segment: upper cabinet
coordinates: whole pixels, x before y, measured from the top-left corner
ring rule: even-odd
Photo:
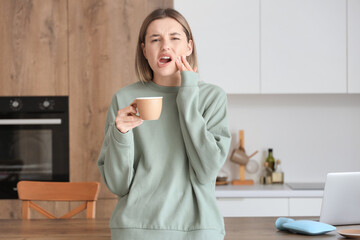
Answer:
[[[229,0],[225,1],[205,0],[174,0],[174,8],[183,14],[188,21],[192,30],[197,49],[199,70],[201,80],[221,86],[228,93],[260,93],[259,48],[259,23],[260,19],[259,12],[260,3],[259,0]]]
[[[360,93],[360,0],[348,0],[348,93]]]
[[[342,0],[263,0],[261,3],[261,32],[260,36],[261,42],[261,93],[347,93],[346,64],[346,1]]]
[[[24,1],[2,0],[0,8],[0,44],[1,48],[0,55],[0,96],[39,95],[68,95],[68,59],[67,17],[67,1],[50,1],[46,0],[28,1]]]
[[[182,13],[188,20],[192,28],[198,52],[199,70],[201,77],[204,81],[216,84],[224,88],[227,93],[354,93],[360,93],[360,0],[352,0],[242,0],[238,1],[234,0],[221,1],[217,0],[174,0],[174,7]]]

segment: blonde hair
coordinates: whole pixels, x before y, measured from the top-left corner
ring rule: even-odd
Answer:
[[[187,43],[192,39],[193,47],[192,54],[187,57],[187,60],[193,69],[197,66],[197,58],[195,44],[191,30],[189,25],[184,16],[177,11],[171,8],[165,9],[159,9],[155,10],[146,17],[142,24],[140,29],[136,51],[135,68],[136,74],[140,81],[145,82],[150,82],[153,78],[153,72],[147,60],[143,54],[142,46],[140,45],[145,44],[145,39],[148,27],[152,21],[159,19],[167,18],[171,18],[177,21],[182,26],[187,38]]]

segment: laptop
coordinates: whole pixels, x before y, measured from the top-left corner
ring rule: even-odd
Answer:
[[[343,172],[341,173],[328,173],[325,185],[321,211],[320,218],[320,222],[321,222],[333,225],[343,225],[360,224],[360,172]]]

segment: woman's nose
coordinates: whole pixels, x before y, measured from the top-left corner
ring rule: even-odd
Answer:
[[[162,45],[162,49],[160,50],[169,50],[170,48],[170,46],[169,41],[165,40],[163,40]]]

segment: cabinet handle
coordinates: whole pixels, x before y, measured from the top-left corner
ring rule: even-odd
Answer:
[[[62,123],[62,119],[0,119],[0,125],[59,125]]]

